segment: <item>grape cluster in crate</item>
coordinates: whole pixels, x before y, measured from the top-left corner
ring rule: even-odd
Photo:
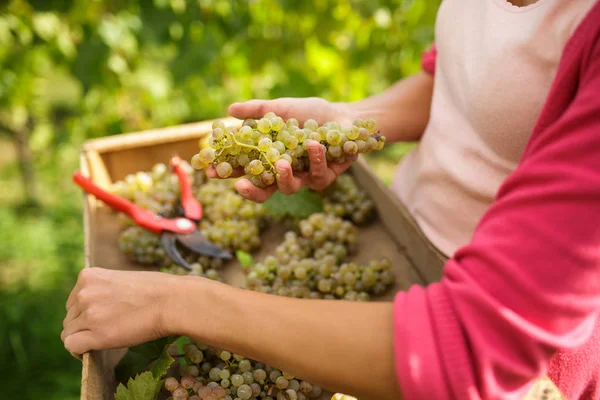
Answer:
[[[299,298],[368,301],[387,292],[395,282],[390,261],[384,257],[362,264],[351,261],[351,256],[357,250],[360,225],[367,223],[375,216],[374,203],[357,185],[351,175],[342,173],[325,192],[309,194],[313,197],[280,196],[279,201],[287,206],[287,213],[281,213],[276,197],[261,205],[243,198],[234,190],[234,179],[208,179],[202,169],[213,163],[220,177],[230,177],[232,168],[244,168],[248,178],[255,184],[263,187],[273,184],[276,172],[272,164],[279,159],[288,160],[296,172],[308,169],[307,147],[311,141],[319,142],[325,148],[328,159],[337,163],[352,159],[357,153],[380,149],[386,139],[378,134],[373,120],[355,121],[352,126],[342,128],[334,122],[319,126],[312,120],[306,121],[302,130],[293,118],[285,122],[272,113],[257,121],[247,120],[240,129],[228,128],[216,121],[209,145],[192,158],[192,166],[184,161],[181,165],[190,180],[194,196],[203,206],[203,218],[197,227],[206,238],[224,249],[248,255],[261,248],[261,236],[272,224],[284,224],[290,228],[272,254],[247,266],[245,287],[250,290],[277,295]],[[173,399],[232,400],[290,400],[320,398],[321,389],[267,365],[185,339],[184,353],[177,356],[179,368],[170,367],[168,379],[163,376],[155,377],[161,384],[160,393]],[[123,229],[118,239],[119,249],[137,264],[161,267],[163,271],[174,274],[189,274],[222,281],[223,260],[193,253],[182,247],[178,249],[192,268],[191,272],[173,264],[161,246],[159,235],[137,226],[126,217],[121,217]],[[149,210],[167,217],[176,216],[179,202],[179,181],[165,164],[157,164],[151,170],[134,173],[113,184],[111,191]],[[294,215],[294,207],[304,211],[316,197],[319,205],[315,213]],[[123,393],[129,389],[121,385],[115,397],[120,400],[119,390]]]
[[[185,359],[186,364],[180,366],[182,378],[170,377],[165,380],[164,387],[170,394],[173,400],[201,400],[236,399],[242,400],[259,399],[273,400],[278,399],[301,400],[315,399],[320,397],[322,393],[321,388],[265,364],[247,359],[242,356],[201,344],[191,342],[183,346],[184,352],[181,356]]]

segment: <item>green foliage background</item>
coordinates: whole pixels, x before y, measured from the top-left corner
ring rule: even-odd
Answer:
[[[273,98],[283,96],[321,96],[333,101],[355,101],[385,89],[395,81],[420,69],[419,55],[432,39],[433,24],[439,1],[400,0],[71,0],[17,0],[0,2],[0,204],[0,352],[1,399],[74,399],[79,397],[80,363],[63,350],[59,337],[66,298],[82,265],[81,193],[70,183],[70,175],[78,167],[78,150],[84,139],[225,116],[228,103],[254,98]],[[389,179],[389,166],[405,152],[406,146],[391,146],[371,161],[385,180]],[[28,180],[34,192],[25,192],[19,161],[24,148],[34,169]]]

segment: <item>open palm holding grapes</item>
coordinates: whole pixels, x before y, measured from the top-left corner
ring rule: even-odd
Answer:
[[[201,150],[192,160],[192,165],[198,169],[206,169],[207,175],[213,178],[231,178],[245,175],[245,179],[240,179],[235,185],[236,190],[245,198],[259,202],[266,201],[277,189],[284,194],[293,194],[304,186],[317,190],[323,190],[328,186],[357,159],[358,154],[381,149],[386,139],[377,132],[375,121],[357,119],[353,121],[351,112],[344,104],[328,102],[319,98],[283,98],[275,100],[255,100],[231,105],[228,112],[233,116],[245,120],[241,129],[228,128],[222,121],[215,121],[208,147]]]

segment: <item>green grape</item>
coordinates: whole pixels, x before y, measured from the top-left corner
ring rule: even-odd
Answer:
[[[269,171],[264,171],[260,176],[260,183],[265,186],[268,186],[272,185],[275,181],[275,177],[273,173]]]
[[[252,368],[251,363],[249,360],[245,359],[241,361],[240,361],[238,366],[240,371],[243,373],[244,372],[249,372],[251,369]]]
[[[267,151],[272,145],[273,144],[270,138],[264,137],[259,140],[258,145],[259,150],[263,152]]]
[[[340,146],[336,145],[334,146],[330,146],[328,149],[328,154],[330,154],[333,158],[337,158],[341,156],[342,154],[342,149]]]
[[[240,154],[237,159],[239,165],[244,167],[250,162],[250,158],[248,154],[246,153],[242,153],[244,154]]]
[[[365,123],[366,122],[362,119],[358,118],[359,119],[355,119],[352,124],[353,125],[359,128],[363,127]]]
[[[370,132],[375,132],[376,128],[376,123],[374,119],[370,118],[366,120],[365,119],[364,127]]]
[[[234,387],[238,387],[244,384],[244,380],[241,374],[233,374],[230,379],[232,384]]]
[[[183,376],[181,380],[181,387],[183,387],[185,389],[189,389],[193,388],[194,384],[197,382],[196,379],[191,376]]]
[[[269,133],[272,127],[272,124],[269,118],[261,118],[257,123],[257,128],[259,132],[264,134]]]
[[[246,126],[247,126],[253,129],[256,129],[257,127],[257,123],[255,119],[250,119],[252,118],[244,120],[243,124],[241,125]]]
[[[275,141],[273,144],[273,148],[274,148],[281,154],[282,154],[286,151],[286,147],[283,142],[279,141]]]
[[[366,148],[369,150],[374,150],[376,149],[378,145],[378,141],[373,137],[369,137],[366,142]]]
[[[360,128],[359,131],[359,139],[365,141],[371,136],[366,128]]]
[[[287,154],[282,154],[280,155],[280,159],[284,160],[291,164],[293,161],[292,157],[289,154],[285,153]]]
[[[209,378],[213,381],[221,380],[220,379],[220,374],[221,370],[222,369],[214,367],[216,368],[212,368],[209,372]]]
[[[214,130],[218,128],[219,128],[225,131],[226,127],[223,121],[219,120],[215,120],[212,125],[212,129]]]
[[[204,163],[202,160],[200,155],[199,154],[195,154],[191,159],[190,161],[193,168],[197,170],[199,170],[204,169],[208,167],[208,164]]]
[[[342,148],[343,149],[343,153],[347,155],[354,155],[358,153],[358,145],[353,141],[349,141],[345,142]]]
[[[178,388],[179,387],[179,383],[177,379],[173,377],[170,377],[166,379],[164,385],[167,390],[171,392],[172,392]]]
[[[292,126],[298,127],[299,125],[299,123],[297,119],[295,118],[289,118],[286,123],[287,127],[294,127]]]
[[[274,112],[271,111],[267,112],[264,116],[264,118],[270,119],[270,120],[274,118],[275,116],[276,118],[276,114]]]
[[[277,132],[281,131],[285,126],[285,124],[282,118],[278,116],[277,116],[270,118],[270,119],[272,123],[272,129]]]
[[[248,165],[249,171],[252,175],[256,175],[257,176],[261,174],[265,169],[263,165],[260,160],[252,160]]]
[[[172,392],[173,398],[178,400],[187,399],[188,397],[188,393],[186,389],[182,387],[179,387]]]
[[[294,134],[294,135],[298,141],[300,143],[304,142],[310,133],[312,133],[310,130],[306,129],[298,129]]]
[[[247,371],[242,373],[242,377],[244,378],[244,382],[249,385],[253,383],[254,382],[253,373],[249,371]]]
[[[327,132],[326,137],[327,143],[334,146],[338,145],[341,141],[341,135],[339,131],[337,130],[331,130]]]
[[[225,129],[219,128],[214,128],[212,132],[212,138],[213,136],[214,140],[219,141],[223,140],[225,137]]]
[[[252,138],[253,130],[250,126],[242,126],[240,130],[238,131],[238,135],[241,141],[242,140],[247,140]]]
[[[231,357],[231,353],[227,351],[222,351],[220,357],[223,361],[228,361]],[[225,370],[227,372],[227,376],[223,377],[225,376],[221,375],[222,379],[228,378],[229,376],[229,372]]]
[[[233,170],[231,164],[227,162],[222,162],[217,165],[216,170],[217,173],[219,177],[223,178],[227,178],[231,175]]]
[[[252,390],[250,386],[246,384],[243,384],[238,388],[236,393],[238,398],[241,400],[249,400],[252,396]]]
[[[230,380],[228,379],[222,379],[221,382],[221,386],[224,388],[229,388],[231,384]]]
[[[290,132],[286,130],[283,130],[279,132],[276,137],[276,140],[283,143],[289,136],[291,136]]]
[[[281,377],[278,377],[275,383],[278,389],[282,390],[287,388],[289,384],[289,381],[283,376],[279,376]]]
[[[316,131],[317,130],[319,126],[317,122],[313,119],[309,119],[304,122],[304,128],[312,131]]]
[[[308,137],[308,138],[317,142],[319,142],[325,139],[317,132],[311,132]]]
[[[384,142],[383,141],[379,141],[378,140],[377,145],[375,150],[382,150],[384,146]]]
[[[287,389],[285,393],[286,393],[286,398],[289,400],[298,400],[298,396],[297,392],[291,389]]]
[[[320,292],[326,293],[330,292],[332,289],[332,285],[331,280],[327,279],[322,279],[318,281],[318,288]]]
[[[277,149],[273,148],[269,148],[266,152],[265,157],[266,155],[267,160],[268,160],[273,163],[277,161],[279,159],[280,155],[279,151]]]
[[[366,142],[362,140],[356,140],[355,142],[357,145],[359,154],[360,153],[364,153],[366,150],[367,149]]]
[[[298,147],[298,139],[294,136],[289,136],[289,137],[285,139],[284,143],[287,148],[290,149],[294,149]]]
[[[303,151],[307,152],[309,147],[311,143],[318,143],[311,139],[307,139],[302,143],[302,147]]]
[[[330,130],[332,129],[337,130],[341,130],[341,128],[338,122],[332,121],[328,122],[327,121],[326,125]]]
[[[259,369],[254,370],[253,374],[255,381],[261,382],[266,380],[267,376],[267,374],[265,370],[259,368]]]

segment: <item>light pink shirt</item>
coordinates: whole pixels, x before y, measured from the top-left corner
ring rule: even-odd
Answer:
[[[527,7],[516,7],[505,0],[444,0],[439,10],[435,33],[437,48],[441,50],[437,58],[434,90],[430,121],[418,147],[403,160],[394,179],[393,188],[432,243],[448,256],[470,241],[476,225],[493,201],[501,184],[517,166],[552,84],[565,44],[575,29],[594,3],[590,0],[541,0]]]
[[[394,306],[394,349],[398,382],[405,400],[521,399],[535,378],[548,374],[569,400],[599,400],[600,392],[600,0],[543,0],[531,7],[516,10],[501,0],[445,0],[439,13],[436,32],[437,52],[433,113],[422,145],[402,166],[397,182],[403,198],[433,241],[453,257],[446,263],[442,280],[425,288],[416,285],[396,295]]]

